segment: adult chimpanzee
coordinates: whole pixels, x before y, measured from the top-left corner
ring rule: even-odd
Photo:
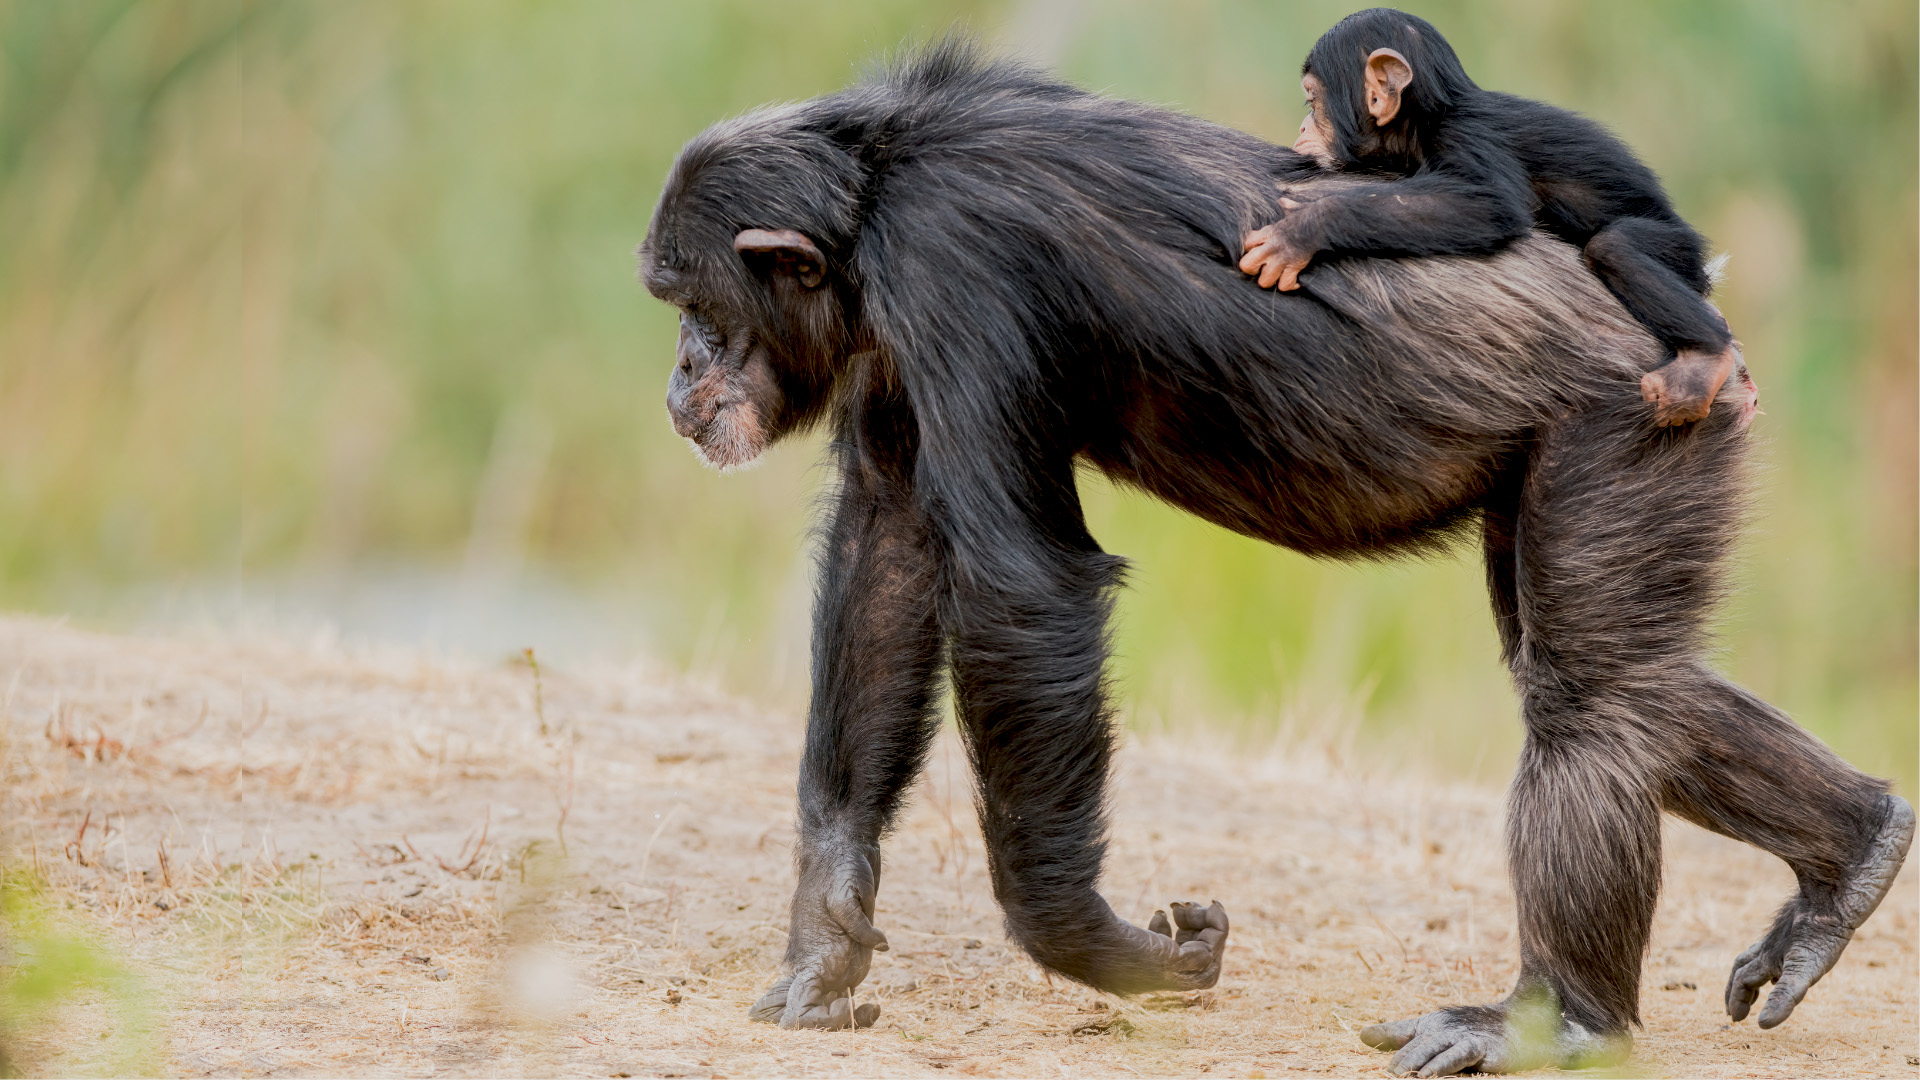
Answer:
[[[1676,355],[1642,378],[1642,392],[1664,424],[1700,420],[1740,360],[1725,321],[1702,299],[1711,286],[1702,239],[1675,211],[1657,178],[1624,144],[1589,119],[1542,103],[1477,88],[1440,32],[1422,19],[1384,7],[1352,14],[1327,31],[1308,54],[1302,80],[1310,111],[1293,148],[1330,166],[1411,178],[1390,187],[1367,185],[1287,210],[1280,220],[1247,236],[1241,267],[1269,287],[1297,289],[1297,276],[1316,255],[1486,254],[1537,226],[1578,246],[1621,303]]]
[[[1079,462],[1243,533],[1323,557],[1426,553],[1477,529],[1504,651],[1522,695],[1528,739],[1511,800],[1510,851],[1521,925],[1522,976],[1514,997],[1368,1030],[1373,1045],[1407,1044],[1394,1064],[1433,1072],[1506,1068],[1625,1052],[1659,877],[1662,809],[1779,853],[1798,872],[1800,890],[1734,972],[1727,1001],[1736,1018],[1772,979],[1763,1024],[1783,1020],[1879,901],[1907,849],[1912,811],[1763,702],[1725,681],[1701,660],[1702,627],[1738,517],[1745,418],[1734,395],[1692,429],[1661,428],[1638,399],[1637,380],[1662,354],[1564,244],[1526,237],[1489,259],[1347,260],[1318,269],[1299,293],[1263,292],[1234,265],[1242,233],[1274,214],[1287,183],[1314,175],[1312,160],[1192,118],[1088,94],[950,43],[848,91],[722,123],[690,141],[672,168],[640,256],[644,284],[683,313],[668,406],[674,425],[712,465],[743,466],[776,439],[824,421],[840,479],[822,544],[812,699],[801,774],[789,969],[751,1012],[790,1027],[870,1023],[877,1010],[850,1001],[884,935],[873,925],[882,840],[936,730],[936,681],[947,670],[973,765],[991,879],[1011,935],[1045,967],[1115,993],[1212,985],[1227,943],[1225,910],[1183,905],[1145,930],[1120,920],[1096,891],[1104,847],[1103,799],[1114,739],[1103,694],[1106,621],[1123,566],[1088,535],[1075,490]],[[1520,1036],[1551,1031],[1551,1048]]]

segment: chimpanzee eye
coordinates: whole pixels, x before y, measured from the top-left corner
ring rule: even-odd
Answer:
[[[705,315],[692,311],[685,311],[684,316],[688,325],[710,349],[718,349],[722,344],[722,336],[712,322]]]

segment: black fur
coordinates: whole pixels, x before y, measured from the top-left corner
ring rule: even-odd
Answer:
[[[1123,923],[1098,894],[1113,736],[1104,690],[1107,616],[1124,567],[1088,534],[1075,490],[1081,462],[1227,527],[1317,556],[1374,559],[1433,550],[1462,535],[1484,536],[1491,593],[1529,731],[1509,829],[1522,928],[1523,985],[1546,994],[1578,1038],[1623,1036],[1635,1018],[1639,968],[1659,881],[1658,813],[1665,808],[1778,853],[1802,876],[1802,904],[1818,906],[1868,848],[1883,785],[1856,772],[1780,715],[1704,666],[1703,627],[1739,517],[1745,424],[1725,406],[1688,431],[1655,427],[1636,390],[1661,351],[1589,274],[1573,247],[1525,236],[1490,259],[1346,260],[1320,268],[1297,294],[1264,292],[1235,268],[1241,234],[1275,215],[1284,189],[1311,197],[1341,190],[1293,152],[1190,117],[1085,93],[949,42],[845,91],[720,124],[689,143],[669,177],[641,255],[649,289],[721,329],[693,376],[766,360],[789,399],[760,407],[779,434],[818,419],[830,423],[840,482],[822,544],[810,720],[800,783],[800,864],[787,976],[755,1008],[756,1017],[827,1026],[857,1022],[846,997],[867,969],[880,844],[933,736],[938,674],[949,671],[974,767],[994,889],[1013,938],[1050,969],[1113,992],[1212,984],[1227,932],[1224,911],[1177,908],[1178,939]],[[811,291],[748,266],[728,245],[741,229],[803,231],[829,262],[828,281]],[[1474,1011],[1474,1038],[1499,1042],[1504,1005]],[[760,433],[763,419],[742,405],[727,422]]]
[[[1551,105],[1478,88],[1440,32],[1423,19],[1382,7],[1349,15],[1318,39],[1302,69],[1324,84],[1332,152],[1341,164],[1361,171],[1409,178],[1384,199],[1379,188],[1362,189],[1311,208],[1302,245],[1332,255],[1487,254],[1536,226],[1585,250],[1593,267],[1628,310],[1671,350],[1696,349],[1718,354],[1731,342],[1726,324],[1702,299],[1711,286],[1704,259],[1705,241],[1677,214],[1657,178],[1626,145],[1591,120]],[[1398,116],[1376,128],[1365,107],[1365,59],[1380,47],[1398,50],[1415,72]]]

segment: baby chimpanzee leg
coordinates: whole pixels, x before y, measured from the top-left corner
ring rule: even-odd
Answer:
[[[1676,354],[1672,360],[1647,374],[1642,381],[1642,396],[1655,406],[1661,424],[1676,425],[1704,419],[1722,386],[1740,364],[1740,353],[1723,318],[1703,298],[1710,285],[1702,268],[1699,236],[1684,223],[1643,218],[1621,218],[1592,236],[1584,251],[1595,272],[1635,318]]]

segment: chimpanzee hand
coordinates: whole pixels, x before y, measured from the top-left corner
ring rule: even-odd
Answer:
[[[886,937],[872,925],[879,875],[880,856],[877,847],[832,841],[803,852],[799,879],[792,905],[787,961],[791,972],[775,981],[748,1012],[751,1020],[779,1023],[783,1028],[839,1028],[872,1026],[879,1014],[879,1006],[868,1002],[855,1007],[851,992],[867,975],[873,950],[887,951]]]
[[[1299,215],[1290,214],[1272,224],[1249,233],[1243,240],[1244,254],[1238,266],[1246,274],[1258,276],[1258,283],[1263,289],[1278,286],[1279,291],[1293,291],[1299,289],[1298,276],[1310,264],[1315,248],[1304,241],[1304,223]],[[1285,211],[1299,210],[1304,204],[1290,198],[1283,198],[1280,203]]]

